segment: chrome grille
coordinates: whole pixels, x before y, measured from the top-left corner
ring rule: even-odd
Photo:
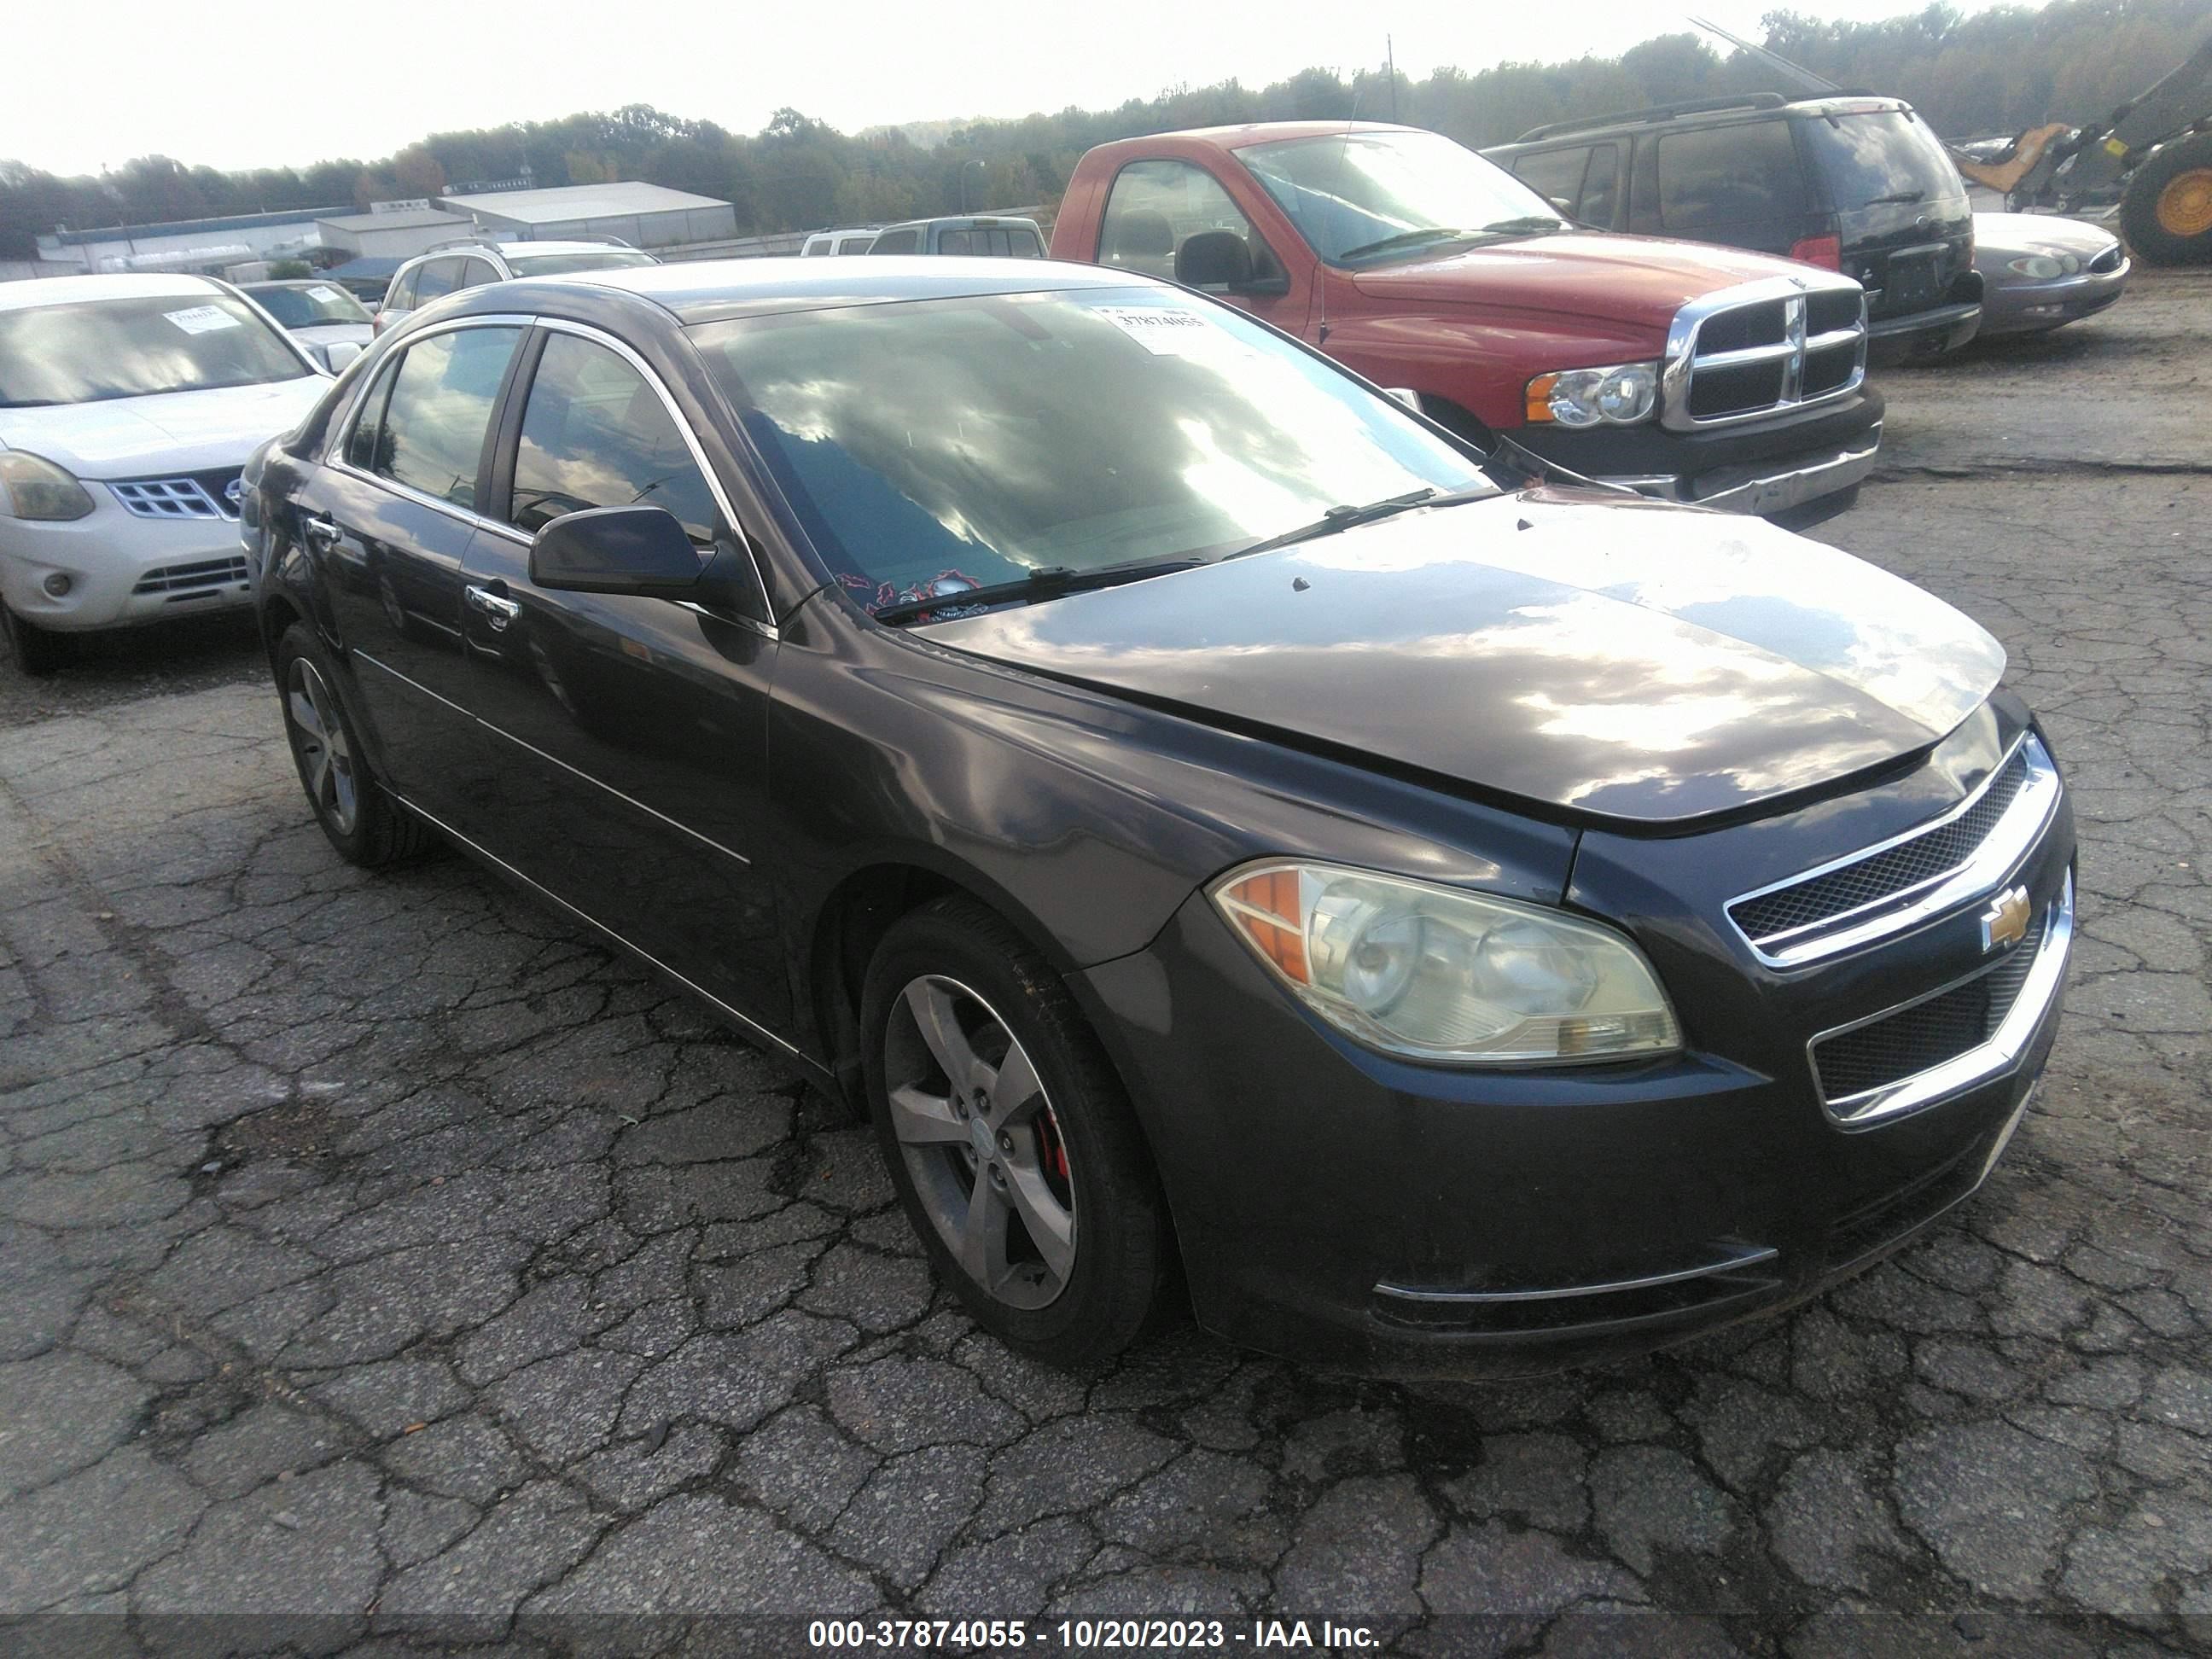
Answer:
[[[1978,789],[1944,817],[1903,836],[1732,900],[1726,907],[1729,918],[1762,961],[1789,967],[1848,949],[1916,923],[1995,886],[2019,860],[2054,809],[2060,788],[2056,769],[2038,738],[2029,733]]]
[[[1681,308],[1671,327],[1662,375],[1662,423],[1677,430],[1748,421],[1840,397],[1856,388],[1865,375],[1865,294],[1856,283],[1838,274],[1811,273],[1803,277],[1772,278],[1705,295]]]
[[[247,559],[241,556],[157,568],[146,573],[133,586],[134,596],[167,594],[173,599],[204,596],[206,592],[249,581],[250,573]]]
[[[238,517],[236,504],[227,493],[240,475],[238,469],[170,477],[110,483],[109,488],[129,513],[141,518],[231,521]]]
[[[1994,966],[1964,982],[1893,1013],[1814,1043],[1811,1054],[1824,1101],[1833,1105],[1929,1070],[1970,1051],[1994,1038],[2017,1001],[2036,960],[2050,921],[2047,908],[2031,939],[2023,939]]]

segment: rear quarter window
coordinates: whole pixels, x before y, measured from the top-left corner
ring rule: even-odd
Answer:
[[[1689,233],[1793,218],[1807,210],[1808,197],[1803,173],[1788,121],[1772,120],[1664,133],[1657,140],[1656,166],[1660,225],[1668,232]]]

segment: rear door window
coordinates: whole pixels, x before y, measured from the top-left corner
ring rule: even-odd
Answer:
[[[1662,134],[1656,146],[1656,179],[1660,223],[1666,231],[1684,234],[1717,233],[1739,228],[1769,225],[1801,216],[1808,208],[1805,183],[1788,121],[1775,120],[1737,124]]]
[[[491,283],[501,280],[498,270],[489,261],[477,258],[471,258],[465,261],[460,287],[468,288]]]
[[[878,254],[909,253],[916,252],[918,244],[918,231],[910,228],[887,232],[877,238],[868,252]]]
[[[512,327],[468,327],[438,333],[408,347],[398,367],[369,470],[428,495],[466,508],[474,508],[479,470],[494,404],[521,331]]]

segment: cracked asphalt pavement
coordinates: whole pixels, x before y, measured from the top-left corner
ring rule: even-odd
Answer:
[[[2202,417],[2212,341],[2212,274],[2146,276],[2118,310],[2057,336],[1890,378],[1891,451],[1856,508],[1813,532],[1929,586],[1996,631],[2069,773],[2081,830],[2081,939],[2049,1079],[2013,1148],[1983,1193],[1909,1252],[1794,1314],[1632,1364],[1514,1386],[1401,1386],[1334,1379],[1179,1328],[1096,1376],[1041,1370],[981,1335],[931,1279],[869,1142],[761,1054],[560,920],[455,857],[369,878],[337,862],[305,810],[252,639],[234,628],[112,643],[48,683],[0,678],[0,1612],[128,1615],[18,1623],[0,1642],[309,1648],[568,1640],[591,1614],[1116,1613],[1359,1617],[1405,1651],[2158,1654],[2212,1644],[2212,1216],[2208,1216],[2212,821],[2212,467]]]

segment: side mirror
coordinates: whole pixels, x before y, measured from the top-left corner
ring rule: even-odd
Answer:
[[[364,349],[359,343],[349,341],[333,342],[325,347],[323,354],[329,368],[333,374],[339,374],[361,356]]]
[[[664,507],[629,505],[574,511],[551,521],[538,532],[530,546],[529,573],[533,585],[550,590],[673,599],[693,598],[697,592],[703,563],[681,523]]]
[[[1249,247],[1243,237],[1226,230],[1210,230],[1192,234],[1177,247],[1173,259],[1176,281],[1197,288],[1224,286],[1232,289],[1251,283],[1255,271]]]

